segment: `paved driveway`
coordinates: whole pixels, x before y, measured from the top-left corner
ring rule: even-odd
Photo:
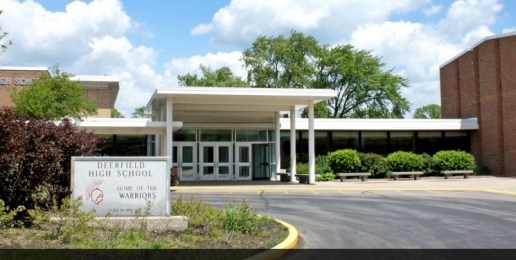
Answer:
[[[516,192],[489,187],[473,188],[465,184],[469,180],[461,180],[461,184],[454,188],[446,184],[414,188],[409,181],[391,187],[377,186],[373,183],[367,184],[356,183],[323,185],[314,185],[255,186],[251,185],[241,186],[203,186],[181,187],[171,193],[172,200],[181,195],[201,198],[217,207],[223,207],[228,200],[239,201],[246,199],[256,206],[259,212],[288,222],[297,228],[302,238],[298,248],[380,248],[384,249],[399,248],[516,248]]]

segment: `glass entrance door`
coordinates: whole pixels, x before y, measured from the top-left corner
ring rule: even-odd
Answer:
[[[196,180],[196,166],[197,158],[196,160],[197,155],[196,148],[197,147],[195,142],[174,142],[173,151],[173,167],[177,167],[180,180],[191,181]]]
[[[235,179],[238,180],[251,180],[252,176],[251,169],[251,144],[237,144],[235,147],[236,151],[235,158]]]
[[[200,180],[230,180],[232,176],[232,143],[220,143],[201,143],[200,148]]]

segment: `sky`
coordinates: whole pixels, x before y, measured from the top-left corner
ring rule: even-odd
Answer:
[[[377,0],[187,0],[180,1],[158,0],[147,1],[133,0],[97,0],[89,1],[51,0],[0,0],[0,10],[5,11],[0,17],[0,27],[9,34],[7,38],[13,42],[7,51],[0,54],[0,66],[27,66],[50,67],[58,63],[62,70],[78,75],[108,75],[117,77],[120,81],[120,89],[115,107],[127,117],[138,107],[145,105],[157,87],[178,87],[177,76],[187,73],[199,73],[199,64],[210,66],[213,70],[227,65],[239,76],[245,76],[240,59],[243,50],[250,47],[253,41],[260,35],[272,36],[289,35],[292,29],[314,37],[322,44],[336,45],[351,44],[360,49],[365,49],[380,57],[385,64],[384,70],[390,70],[407,78],[411,86],[401,92],[409,100],[412,109],[433,103],[440,104],[439,66],[488,36],[516,31],[516,0],[398,0],[393,1]]]

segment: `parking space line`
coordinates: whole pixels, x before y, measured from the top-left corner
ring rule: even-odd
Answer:
[[[286,188],[284,191],[285,196],[286,195],[288,195],[288,190]]]
[[[320,194],[313,189],[310,189],[310,190],[314,195],[318,195]]]

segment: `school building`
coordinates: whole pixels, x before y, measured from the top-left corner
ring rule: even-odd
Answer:
[[[309,163],[311,183],[315,182],[315,157],[341,148],[352,148],[359,151],[385,154],[400,150],[432,154],[440,150],[458,149],[474,153],[479,163],[488,166],[495,175],[514,176],[516,164],[516,139],[510,135],[516,124],[516,119],[512,114],[516,107],[515,94],[516,34],[506,34],[486,38],[441,67],[441,94],[443,119],[314,119],[313,114],[314,104],[324,101],[337,95],[333,90],[323,89],[214,88],[206,87],[173,87],[157,88],[146,107],[152,117],[143,119],[123,118],[109,118],[119,90],[119,84],[116,79],[106,76],[79,76],[73,77],[86,87],[88,97],[98,105],[99,112],[97,117],[87,119],[79,123],[79,127],[107,138],[102,154],[116,156],[166,156],[171,158],[170,167],[177,167],[181,180],[261,180],[276,179],[276,173],[283,169],[290,169],[295,174],[295,162],[304,161]],[[22,68],[0,67],[0,105],[10,105],[10,89],[24,87],[41,73],[48,73],[47,68]],[[284,117],[297,114],[299,109],[309,108],[308,118]]]

